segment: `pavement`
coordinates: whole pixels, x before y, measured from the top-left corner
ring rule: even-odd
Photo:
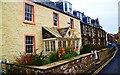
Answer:
[[[120,46],[118,46],[118,50],[114,58],[103,68],[98,72],[98,75],[120,75]]]

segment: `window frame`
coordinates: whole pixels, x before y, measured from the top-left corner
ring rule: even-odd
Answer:
[[[53,27],[58,27],[59,29],[59,14],[55,12],[53,12]],[[57,26],[54,25],[54,14],[58,15],[57,16]]]
[[[25,34],[24,37],[25,37],[24,42],[24,52],[25,56],[27,54],[33,54],[34,53],[35,55],[36,53],[36,38],[34,34]],[[34,37],[33,40],[34,44],[32,45],[34,46],[33,49],[33,53],[28,53],[26,53],[26,38],[27,36]]]
[[[24,7],[23,12],[24,10],[23,15],[23,23],[28,24],[34,25],[35,23],[35,4],[29,1],[24,2],[24,6],[23,4]],[[32,16],[32,21],[25,20],[26,10],[25,12],[26,7],[26,4],[32,6],[32,14],[31,12]]]
[[[56,47],[55,42],[57,40],[44,40],[44,45],[45,47],[44,48],[45,52],[52,52],[56,51]]]
[[[71,17],[70,19],[70,25],[73,30],[74,27],[74,21]],[[71,23],[72,21],[72,25]]]

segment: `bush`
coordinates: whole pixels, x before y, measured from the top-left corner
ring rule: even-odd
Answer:
[[[75,52],[72,52],[72,53],[64,55],[62,57],[63,61],[65,59],[68,59],[79,55]]]
[[[36,57],[32,54],[29,54],[25,55],[20,55],[20,58],[17,58],[16,60],[18,64],[29,65],[33,65],[34,63],[34,57]]]
[[[41,54],[36,54],[35,56],[34,63],[35,61],[35,65],[40,66],[45,64],[45,61],[47,57],[47,55],[44,56],[43,54],[43,50],[39,53]]]
[[[43,50],[38,54],[34,54],[36,55],[32,54],[22,55],[21,53],[20,58],[17,58],[16,60],[18,64],[29,65],[35,65],[39,66],[43,65],[47,56],[44,56],[43,54]]]
[[[92,52],[91,51],[91,49],[92,45],[91,45],[87,44],[89,45],[84,45],[81,51],[81,54],[88,53]]]
[[[58,52],[58,51],[55,52],[50,54],[49,58],[47,58],[49,59],[45,61],[47,61],[46,64],[52,63],[58,61],[59,61]]]
[[[38,54],[32,55],[34,54],[28,54],[24,56],[25,55],[21,55],[20,58],[17,59],[17,63],[25,65],[35,65],[39,66],[51,63],[56,62],[60,60],[68,59],[74,57],[78,55],[76,52],[73,52],[72,47],[70,49],[69,47],[65,49],[65,53],[63,54],[62,50],[59,50],[50,54],[48,58],[47,55],[43,55],[43,50]],[[59,55],[60,53],[60,57]]]

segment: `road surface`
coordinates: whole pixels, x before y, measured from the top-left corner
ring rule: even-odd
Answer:
[[[118,50],[115,56],[109,63],[109,64],[106,65],[102,70],[97,73],[99,74],[104,74],[102,73],[111,75],[115,74],[113,75],[120,75],[120,46],[118,46]]]

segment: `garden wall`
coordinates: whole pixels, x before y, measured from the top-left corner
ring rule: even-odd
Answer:
[[[19,65],[7,63],[7,68],[6,66],[7,72],[7,74],[11,74],[13,75],[20,74],[35,75],[39,75],[41,73],[66,73],[64,74],[73,73],[85,73],[94,68],[96,65],[94,58],[94,54],[92,53],[86,53],[88,54],[79,55],[79,56],[64,60],[58,61],[60,62],[55,62],[47,65],[41,66],[31,66]],[[107,49],[105,49],[98,51],[99,57],[101,62],[105,60],[105,59],[109,57],[109,49],[105,48]]]

